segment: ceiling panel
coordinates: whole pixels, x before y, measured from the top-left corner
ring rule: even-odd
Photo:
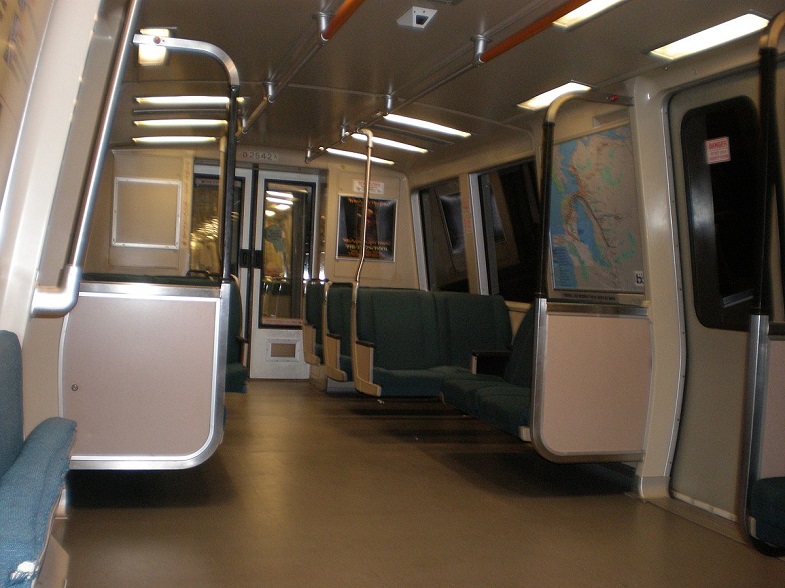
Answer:
[[[665,64],[647,55],[647,51],[663,43],[752,10],[769,16],[784,8],[783,0],[629,0],[598,18],[569,32],[551,27],[487,64],[471,68],[476,35],[486,35],[490,47],[561,4],[562,0],[462,0],[454,5],[433,1],[418,1],[415,5],[438,10],[428,27],[421,31],[399,26],[396,20],[414,5],[406,0],[365,0],[334,38],[322,46],[317,46],[317,12],[335,13],[343,3],[339,0],[144,0],[138,25],[175,27],[179,37],[210,42],[222,48],[235,60],[242,80],[241,94],[248,97],[245,115],[264,97],[265,80],[275,81],[290,72],[309,48],[315,51],[242,139],[247,144],[303,150],[337,142],[342,124],[350,127],[376,120],[390,94],[401,113],[423,113],[443,124],[459,125],[480,136],[525,125],[516,103],[573,78],[606,89],[629,77]],[[112,138],[116,146],[129,143],[132,133],[133,97],[139,94],[225,91],[225,77],[220,67],[199,56],[173,54],[166,67],[141,68],[134,63],[126,73],[123,95]],[[464,74],[411,102],[425,88],[464,68]],[[428,145],[439,153],[450,149],[450,142]]]

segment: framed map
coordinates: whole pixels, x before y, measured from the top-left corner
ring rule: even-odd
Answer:
[[[583,291],[642,294],[644,290],[643,257],[641,249],[640,222],[637,205],[638,197],[630,126],[626,125],[609,130],[602,131],[557,144],[554,149],[553,175],[551,179],[550,234],[552,280],[554,290],[578,290]]]

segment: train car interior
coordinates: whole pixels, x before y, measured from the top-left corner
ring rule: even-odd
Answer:
[[[785,586],[785,153],[785,2],[769,0],[0,0],[0,586]]]

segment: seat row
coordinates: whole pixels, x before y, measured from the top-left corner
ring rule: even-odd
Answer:
[[[513,340],[509,311],[502,297],[453,292],[430,292],[422,290],[360,287],[356,293],[356,309],[352,308],[352,284],[314,282],[306,287],[304,340],[305,354],[311,364],[321,365],[327,377],[340,381],[352,381],[357,391],[375,396],[440,397],[444,402],[518,436],[529,420],[534,326],[531,313],[527,313]],[[352,321],[356,334],[356,342],[352,335]]]

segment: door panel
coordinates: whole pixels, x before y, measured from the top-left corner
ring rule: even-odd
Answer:
[[[255,218],[250,220],[254,227],[254,243],[252,248],[258,253],[252,271],[252,293],[248,311],[254,319],[250,335],[250,374],[252,378],[289,379],[306,379],[309,371],[303,355],[301,310],[304,280],[310,279],[314,269],[312,252],[314,205],[318,200],[319,176],[269,171],[259,171],[256,189]]]
[[[670,106],[680,243],[684,291],[684,308],[687,349],[686,375],[683,408],[672,474],[672,490],[675,496],[729,518],[735,510],[737,470],[739,461],[747,337],[745,331],[750,308],[753,253],[750,214],[755,192],[755,108],[756,82],[753,71],[745,76],[689,89],[674,96]]]

